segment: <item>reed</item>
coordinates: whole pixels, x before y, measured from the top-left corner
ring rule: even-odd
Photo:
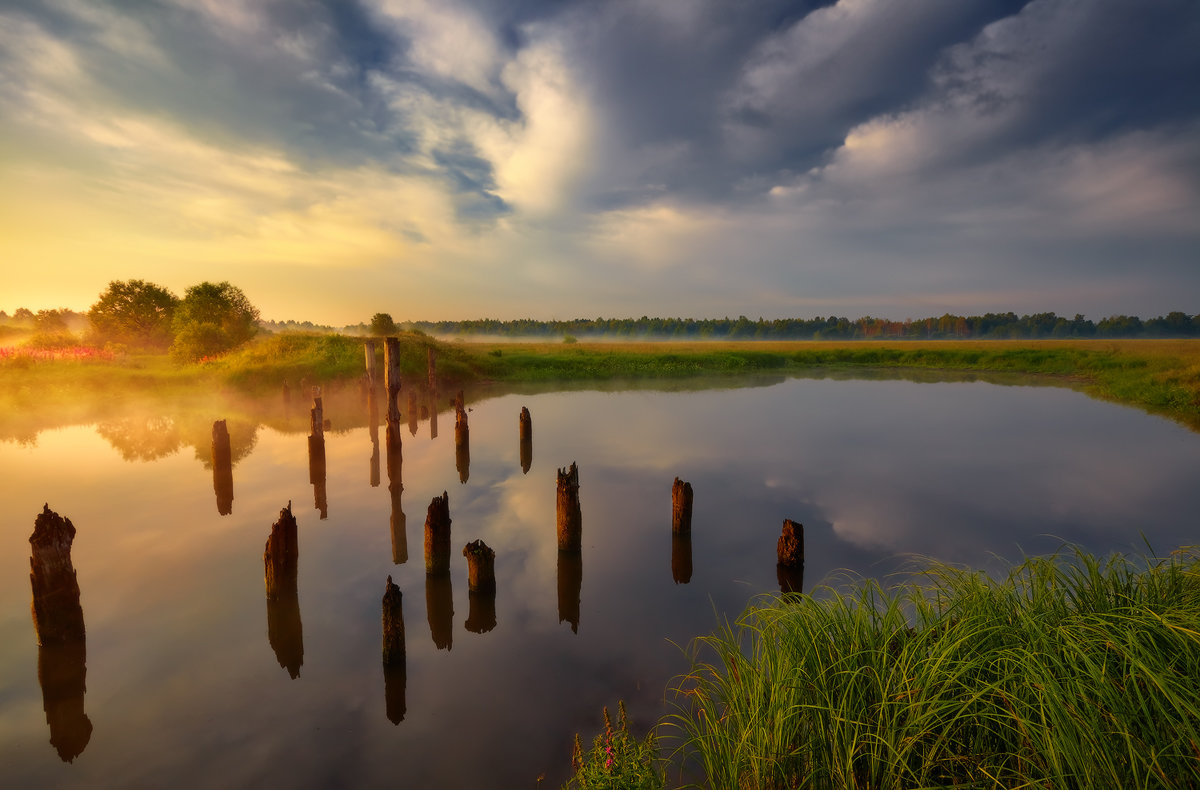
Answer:
[[[693,669],[673,686],[675,710],[659,724],[659,740],[675,743],[674,767],[713,788],[1164,787],[1200,787],[1200,708],[1194,700],[1200,684],[1200,552],[1187,548],[1165,559],[1098,558],[1075,548],[1053,556],[1027,559],[1000,580],[937,563],[891,587],[868,579],[849,586],[759,600],[736,620],[693,642]]]

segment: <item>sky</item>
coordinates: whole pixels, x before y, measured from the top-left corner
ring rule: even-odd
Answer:
[[[1,0],[0,25],[0,309],[88,308],[112,280],[144,279],[182,295],[191,284],[226,280],[241,288],[266,318],[342,325],[387,312],[397,320],[635,317],[917,317],[998,312],[1143,316],[1200,312],[1200,4],[1193,0],[559,0]]]

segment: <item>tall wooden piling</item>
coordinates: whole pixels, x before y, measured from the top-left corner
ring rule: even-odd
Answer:
[[[520,463],[523,473],[528,473],[531,466],[532,456],[532,429],[531,416],[528,408],[523,406],[519,418],[519,451]]]
[[[298,598],[298,527],[289,505],[280,511],[279,518],[272,526],[264,551],[264,559],[268,628],[268,640],[281,667],[285,668],[293,679],[298,678],[303,661],[303,639]]]
[[[425,559],[427,575],[441,575],[449,573],[450,544],[450,531],[451,523],[448,504],[448,494],[444,491],[442,496],[433,498],[428,508],[424,536]]]
[[[401,389],[400,372],[399,338],[395,337],[386,337],[385,342],[385,385],[387,396],[387,424],[392,425],[398,425],[400,419],[399,402],[398,398]]]
[[[558,547],[560,551],[577,552],[581,550],[581,512],[579,496],[579,482],[577,464],[574,461],[568,469],[557,469],[557,531]]]
[[[382,600],[382,660],[384,672],[385,696],[385,712],[387,717],[394,725],[402,721],[406,712],[406,656],[405,633],[402,606],[402,593],[389,575]]]
[[[211,447],[213,470],[213,478],[214,492],[216,496],[218,513],[223,516],[232,513],[233,489],[231,447],[226,420],[220,420],[213,423]]]
[[[323,411],[323,403],[321,386],[313,386],[312,391],[313,405],[310,412],[310,435],[323,438],[325,422]]]
[[[691,484],[683,481],[676,477],[672,486],[672,533],[677,535],[690,534],[692,517],[693,491]]]

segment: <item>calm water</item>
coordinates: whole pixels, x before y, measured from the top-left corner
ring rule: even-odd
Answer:
[[[220,787],[283,786],[533,787],[558,785],[568,774],[572,735],[600,728],[600,708],[624,699],[639,730],[664,711],[663,686],[688,665],[677,645],[713,628],[715,611],[735,616],[755,594],[779,589],[774,546],[785,517],[806,526],[805,590],[841,568],[878,577],[916,553],[986,568],[1072,540],[1094,550],[1166,551],[1198,540],[1200,437],[1169,421],[1058,389],[972,383],[791,379],[737,389],[542,393],[471,398],[469,468],[456,463],[453,412],[439,413],[436,439],[429,419],[402,425],[402,465],[389,480],[384,429],[378,429],[379,456],[357,394],[327,395],[324,496],[309,477],[307,401],[263,412],[117,413],[94,424],[47,429],[0,445],[4,508],[0,531],[0,784],[6,787]],[[81,704],[93,731],[77,738],[70,764],[51,745],[30,610],[29,535],[44,502],[77,526],[73,557],[86,627],[86,693]],[[262,553],[272,523],[290,500],[299,523],[298,606],[275,609],[270,640]],[[555,541],[555,471],[575,461],[580,468],[583,538],[582,562],[561,564]],[[426,585],[422,528],[429,501],[448,491],[453,545],[450,582]],[[404,674],[385,679],[381,662],[380,600],[389,574],[402,590],[407,654]],[[676,475],[695,489],[690,579],[679,584],[682,554],[673,568],[669,490]],[[208,441],[212,420],[228,417],[234,452],[232,513],[219,514]],[[498,590],[493,602],[469,599],[462,545],[477,538],[495,549]],[[524,474],[519,459],[518,415],[523,405],[533,414],[532,465]]]

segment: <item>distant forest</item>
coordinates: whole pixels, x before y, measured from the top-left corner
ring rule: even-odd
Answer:
[[[856,320],[840,317],[801,319],[750,320],[746,317],[715,319],[651,318],[625,319],[578,319],[562,321],[512,320],[420,321],[401,324],[436,336],[479,335],[507,337],[556,338],[560,337],[694,340],[934,339],[1091,338],[1151,338],[1200,337],[1200,316],[1176,312],[1145,320],[1135,316],[1117,315],[1094,322],[1079,315],[1069,319],[1050,312],[1019,316],[1011,312],[969,316],[946,315],[915,320],[895,321],[867,316]],[[347,330],[369,332],[369,326],[365,324]]]

